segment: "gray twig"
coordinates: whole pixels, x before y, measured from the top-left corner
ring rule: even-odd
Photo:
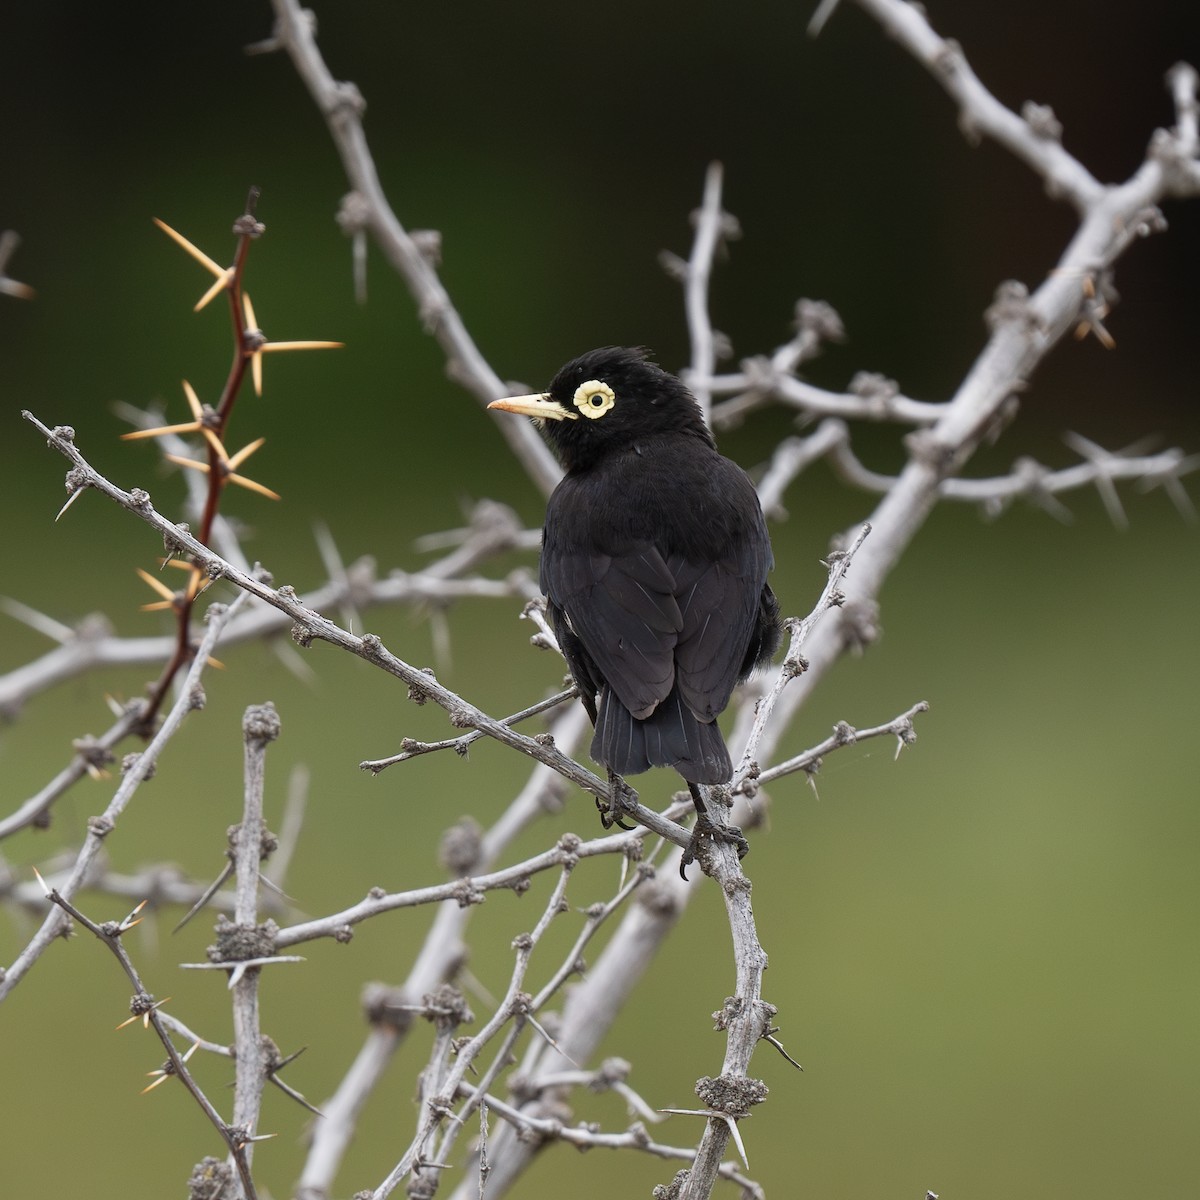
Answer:
[[[184,679],[180,697],[165,716],[159,729],[136,760],[132,762],[103,814],[90,820],[88,835],[79,851],[69,877],[56,894],[69,902],[85,883],[107,836],[112,832],[140,785],[151,773],[163,748],[179,730],[188,714],[205,703],[200,681],[227,621],[247,600],[242,594],[231,605],[211,604],[206,613],[207,628]],[[60,912],[50,912],[38,931],[13,962],[0,976],[0,1002],[8,995],[61,932],[62,920]]]

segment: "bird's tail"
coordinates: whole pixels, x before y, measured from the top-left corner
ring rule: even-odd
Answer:
[[[727,783],[732,776],[732,763],[717,722],[701,722],[685,705],[676,687],[646,719],[637,719],[606,685],[601,691],[590,755],[622,776],[643,772],[654,766],[674,768],[687,781],[702,784]]]

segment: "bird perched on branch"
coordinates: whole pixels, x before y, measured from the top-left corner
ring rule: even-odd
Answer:
[[[644,350],[608,347],[592,351],[564,365],[544,393],[497,400],[488,407],[534,417],[567,472],[548,501],[542,544],[539,585],[548,599],[548,616],[595,731],[590,755],[608,768],[611,795],[601,814],[605,826],[621,822],[621,777],[659,766],[674,768],[686,781],[697,811],[697,826],[683,865],[694,859],[698,837],[715,835],[747,848],[739,830],[711,823],[698,786],[728,783],[732,764],[717,721],[735,685],[772,656],[781,638],[778,603],[766,580],[774,558],[754,485],[737,465],[720,455],[695,399],[681,381],[649,360]]]

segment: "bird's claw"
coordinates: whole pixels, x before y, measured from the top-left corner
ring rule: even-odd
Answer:
[[[625,831],[634,831],[637,826],[626,824],[621,816],[628,812],[637,801],[639,795],[619,775],[609,770],[609,794],[607,802],[598,795],[595,800],[603,828],[607,830],[614,825]]]
[[[714,823],[706,814],[698,812],[689,842],[682,855],[679,868],[681,878],[687,882],[686,868],[698,859],[702,843],[705,839],[724,842],[736,847],[739,860],[745,857],[749,850],[749,843],[738,826]]]

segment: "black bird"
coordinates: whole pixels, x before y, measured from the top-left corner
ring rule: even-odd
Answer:
[[[590,755],[608,768],[613,794],[602,818],[606,827],[620,818],[619,789],[613,779],[659,766],[674,768],[688,784],[699,818],[686,862],[694,858],[696,837],[713,833],[697,785],[728,783],[733,767],[716,719],[726,706],[734,686],[771,657],[781,638],[778,603],[766,580],[774,558],[754,485],[737,465],[720,455],[695,399],[681,381],[649,360],[641,349],[607,347],[591,351],[563,366],[544,393],[498,400],[488,406],[534,417],[567,472],[547,502],[539,577],[550,620],[595,731]],[[724,835],[746,850],[739,830]]]

